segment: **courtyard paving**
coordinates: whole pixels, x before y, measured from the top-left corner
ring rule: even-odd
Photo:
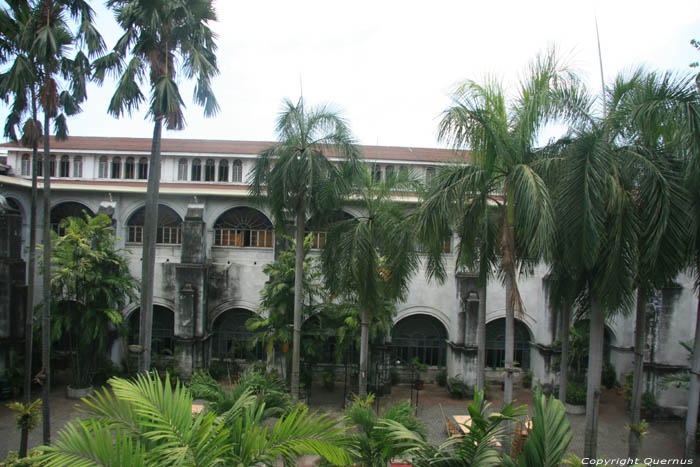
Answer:
[[[625,408],[625,401],[614,391],[606,391],[601,399],[599,425],[598,448],[599,457],[610,458],[626,457],[628,431],[624,428],[628,420]],[[447,439],[443,415],[453,415],[466,414],[467,401],[452,398],[445,389],[435,385],[426,384],[425,389],[419,392],[417,413],[429,428],[429,438],[432,443],[439,444]],[[681,458],[684,425],[682,420],[651,421],[648,434],[644,439],[641,449],[641,458],[666,459]],[[57,439],[57,433],[67,420],[76,417],[79,413],[75,401],[66,399],[64,388],[58,387],[52,393],[52,439]],[[19,443],[19,433],[15,428],[13,413],[8,409],[6,400],[0,406],[0,460],[5,458],[9,450],[17,450]],[[338,386],[331,392],[325,390],[319,385],[314,385],[310,399],[310,404],[313,409],[340,414],[342,405],[344,391],[342,386]],[[583,454],[585,416],[568,415],[572,426],[573,438],[570,450],[580,456]],[[411,398],[411,388],[407,385],[399,385],[393,387],[391,395],[379,398],[379,407],[402,400]],[[532,390],[515,389],[515,398],[518,404],[532,406]],[[492,389],[489,394],[489,399],[495,409],[503,406],[503,393],[498,389]],[[30,448],[41,444],[41,427],[30,434]],[[313,465],[313,458],[304,458],[299,465]],[[700,458],[695,458],[695,464],[700,463]],[[416,392],[412,391],[414,400]]]

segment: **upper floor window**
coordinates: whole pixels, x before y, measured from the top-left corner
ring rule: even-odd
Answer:
[[[205,177],[205,181],[214,181],[215,179],[215,164],[213,159],[206,160],[204,179]]]
[[[242,181],[242,163],[240,159],[236,159],[233,163],[232,172],[232,182],[237,183],[241,183]]]
[[[117,179],[121,178],[121,158],[117,157],[116,157],[112,159],[111,179]]]
[[[80,156],[75,156],[73,159],[73,177],[77,178],[81,178],[82,176],[82,157]]]
[[[222,182],[228,182],[228,161],[226,160],[221,160],[219,163],[218,177],[218,181]]]
[[[37,160],[37,177],[43,177],[43,157],[42,155],[38,155]]]
[[[180,244],[181,240],[180,227],[182,220],[178,214],[172,209],[164,205],[158,205],[158,214],[156,240],[156,244]],[[143,227],[145,220],[145,207],[141,207],[131,216],[127,222],[127,242],[143,243]]]
[[[435,167],[428,167],[426,170],[426,183],[430,183],[433,179],[435,177],[436,171]]]
[[[186,181],[187,179],[188,165],[188,160],[183,158],[178,161],[178,171],[177,180],[182,181]]]
[[[372,166],[372,176],[374,181],[379,182],[382,180],[382,171],[381,166],[380,166],[376,164]]]
[[[266,216],[255,209],[247,207],[237,207],[228,210],[218,218],[214,225],[215,235],[215,245],[220,246],[253,247],[273,248],[273,229],[272,224]]]
[[[30,156],[27,154],[23,154],[21,160],[21,174],[24,176],[30,176],[31,174],[31,163]]]
[[[191,180],[194,181],[201,181],[201,162],[199,159],[195,159],[192,161]]]
[[[103,156],[99,159],[98,170],[98,178],[108,178],[108,162],[107,157]]]
[[[138,167],[138,179],[140,179],[144,180],[148,179],[148,159],[144,157],[139,160]]]
[[[133,157],[130,157],[126,159],[126,160],[124,168],[124,178],[127,179],[134,179],[135,177],[135,161]]]
[[[62,155],[59,165],[59,177],[69,177],[70,169],[70,159],[68,155],[64,155],[63,157]]]
[[[56,175],[56,156],[51,156],[50,159],[50,177],[55,177]]]

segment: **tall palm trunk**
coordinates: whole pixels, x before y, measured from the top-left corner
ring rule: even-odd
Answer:
[[[360,398],[365,398],[367,394],[368,356],[369,352],[369,312],[367,308],[363,306],[361,312],[361,331],[360,354],[360,363],[358,379],[358,394]]]
[[[304,253],[304,234],[305,212],[300,200],[297,204],[296,233],[295,280],[294,285],[293,336],[292,362],[291,381],[291,388],[292,396],[295,400],[299,400],[300,359],[302,304],[303,273]]]
[[[151,158],[149,166],[147,195],[145,210],[145,219],[143,229],[143,243],[142,264],[140,322],[139,343],[142,349],[139,360],[139,371],[142,373],[149,372],[151,365],[152,337],[153,307],[153,294],[155,274],[155,259],[158,212],[162,126],[162,117],[156,117],[154,125],[151,154]]]
[[[688,402],[688,409],[686,417],[685,439],[684,446],[684,459],[693,459],[693,455],[697,430],[698,414],[700,394],[700,298],[698,303],[694,343],[690,375]],[[700,271],[700,263],[696,266]]]
[[[631,425],[638,426],[641,420],[641,400],[643,389],[643,364],[646,324],[645,319],[647,302],[640,288],[637,293],[635,332],[633,382],[633,388],[631,404]],[[636,458],[639,452],[640,442],[640,436],[637,430],[630,430],[628,439],[629,445],[628,456],[631,458]]]
[[[569,333],[570,312],[568,306],[564,305],[560,312],[560,330],[561,352],[560,374],[559,391],[559,399],[562,403],[566,403],[566,397],[568,381]]]
[[[514,315],[513,292],[513,277],[508,276],[506,279],[506,312],[505,335],[505,363],[504,386],[504,402],[506,405],[512,402],[513,398],[513,373],[514,351]]]
[[[51,332],[50,328],[51,312],[51,253],[50,200],[51,194],[50,177],[51,173],[49,131],[49,111],[44,108],[44,128],[43,137],[44,149],[43,164],[44,178],[43,201],[43,297],[42,330],[42,363],[44,380],[42,390],[42,414],[43,444],[49,445],[51,441],[50,406],[50,385],[51,381],[50,360]]]
[[[584,457],[594,459],[597,457],[597,438],[598,416],[603,355],[604,323],[604,311],[595,298],[591,300],[590,319],[590,333],[587,388],[586,411],[584,451]]]
[[[479,295],[480,298],[478,311],[476,336],[477,340],[477,366],[476,389],[479,390],[484,390],[485,370],[485,363],[486,351],[485,347],[486,335],[485,331],[486,309],[486,303],[487,285],[480,286]]]
[[[25,324],[25,331],[24,394],[24,403],[27,405],[31,403],[31,393],[33,350],[33,321],[34,295],[36,267],[36,238],[38,179],[37,175],[38,139],[33,138],[32,145],[32,160],[31,164],[32,184],[30,207],[29,252]],[[28,442],[29,430],[24,426],[21,431],[20,449],[19,454],[21,458],[26,457],[28,448]],[[33,126],[37,120],[36,98],[33,86],[32,91],[32,114]]]

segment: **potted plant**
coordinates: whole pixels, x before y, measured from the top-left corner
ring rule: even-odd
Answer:
[[[580,415],[585,414],[585,410],[587,387],[586,383],[572,380],[567,382],[567,388],[565,406],[567,414],[574,415]]]
[[[435,382],[441,387],[445,387],[446,386],[448,382],[448,378],[447,371],[445,368],[441,368],[437,373],[435,378]]]
[[[422,390],[424,386],[424,381],[422,378],[422,372],[427,370],[427,365],[421,362],[418,357],[414,357],[411,361],[411,366],[416,373],[416,378],[414,381],[414,385],[417,390]]]
[[[471,395],[472,391],[471,392],[469,388],[463,381],[456,377],[447,379],[447,387],[450,394],[454,397],[460,399],[464,399]]]

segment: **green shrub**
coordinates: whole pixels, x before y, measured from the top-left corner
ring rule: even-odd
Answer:
[[[464,382],[457,378],[448,378],[447,383],[448,390],[450,394],[459,398],[463,399],[471,395],[471,391],[467,385]]]
[[[658,404],[654,394],[648,391],[642,394],[641,403],[641,410],[646,412],[652,415],[658,410]]]
[[[9,451],[7,456],[4,461],[0,465],[6,467],[37,467],[43,464],[38,461],[38,457],[42,454],[37,448],[29,450],[26,458],[19,458],[18,452],[14,451]]]
[[[570,380],[567,385],[566,398],[566,402],[573,405],[585,405],[586,401],[587,386],[585,382],[579,382]]]
[[[602,385],[609,389],[613,388],[617,386],[616,376],[616,372],[615,368],[612,364],[608,362],[604,362],[602,370],[602,374],[601,381]]]
[[[323,371],[322,376],[323,384],[325,389],[331,391],[334,389],[335,382],[336,380],[336,376],[335,372],[333,368],[328,368]]]
[[[208,369],[211,376],[213,378],[217,381],[227,378],[231,376],[236,376],[240,373],[241,369],[240,365],[234,360],[230,361],[220,360],[211,361]]]
[[[442,368],[437,372],[435,380],[437,384],[441,387],[445,387],[447,383],[447,370],[443,368]]]
[[[525,388],[530,389],[532,386],[533,374],[531,370],[528,370],[523,373],[522,380],[522,384],[523,388]]]

